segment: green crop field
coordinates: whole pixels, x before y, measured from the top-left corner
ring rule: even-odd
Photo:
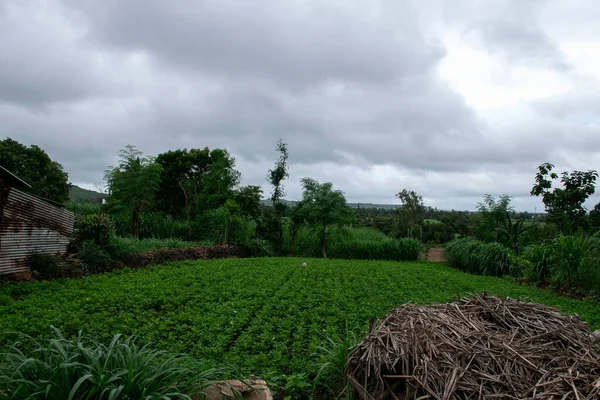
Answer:
[[[123,270],[82,279],[0,285],[0,332],[18,331],[40,338],[51,336],[50,324],[70,335],[82,330],[101,340],[109,340],[113,334],[137,335],[140,343],[153,342],[155,347],[191,354],[215,364],[233,364],[246,373],[252,373],[284,386],[296,385],[297,394],[311,390],[304,383],[311,381],[319,367],[312,353],[334,331],[342,334],[348,329],[364,334],[370,317],[382,317],[395,307],[407,302],[422,303],[443,302],[473,293],[485,291],[496,295],[524,298],[557,307],[566,313],[577,313],[595,329],[600,328],[600,303],[594,300],[578,300],[555,296],[551,293],[497,278],[469,275],[441,264],[418,262],[410,263],[284,258],[234,259],[180,262],[138,270]],[[2,335],[0,341],[4,344],[14,341],[14,336]],[[305,260],[307,268],[300,266]]]

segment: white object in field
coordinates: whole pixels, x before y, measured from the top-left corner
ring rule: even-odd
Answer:
[[[302,262],[302,267],[306,267],[307,265],[305,261],[303,264]]]

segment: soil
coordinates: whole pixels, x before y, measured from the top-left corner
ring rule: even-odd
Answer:
[[[443,248],[441,247],[431,247],[428,252],[424,254],[424,259],[428,261],[437,262],[442,262],[444,261],[443,254]]]

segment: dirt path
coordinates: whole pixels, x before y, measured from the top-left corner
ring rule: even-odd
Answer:
[[[443,254],[443,248],[441,247],[433,247],[429,249],[429,252],[424,254],[424,259],[428,261],[439,262],[440,262],[444,261]]]

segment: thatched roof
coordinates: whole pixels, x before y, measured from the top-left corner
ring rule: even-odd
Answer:
[[[587,325],[576,316],[565,315],[552,308],[540,304],[483,295],[451,303],[426,306],[406,305],[395,310],[370,332],[363,342],[357,346],[348,361],[347,374],[357,398],[362,399],[553,399],[600,399],[600,355],[592,340]]]

